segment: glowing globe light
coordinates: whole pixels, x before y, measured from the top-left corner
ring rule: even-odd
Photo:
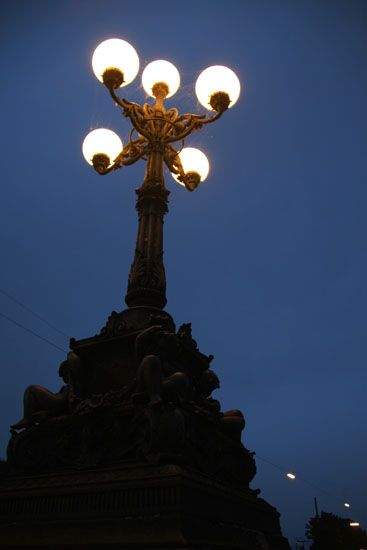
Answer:
[[[96,155],[106,155],[110,160],[110,164],[119,154],[122,151],[123,145],[118,135],[112,131],[104,128],[100,128],[90,132],[85,138],[83,142],[82,149],[83,155],[86,161],[91,165],[93,165],[93,157]]]
[[[92,67],[97,79],[103,82],[103,75],[107,69],[117,69],[123,74],[123,81],[119,86],[121,87],[126,85],[133,81],[139,70],[139,59],[136,50],[126,41],[119,39],[108,39],[97,46],[92,58]]]
[[[220,92],[223,92],[229,96],[229,103],[228,107],[232,107],[237,101],[239,97],[241,88],[239,79],[231,69],[218,65],[216,66],[212,66],[204,70],[199,76],[196,83],[195,90],[199,101],[206,109],[211,110],[214,108],[211,102],[212,96]]]
[[[178,89],[180,85],[180,76],[176,67],[170,62],[163,60],[157,60],[148,64],[144,70],[142,76],[142,84],[147,94],[154,97],[152,90],[155,84],[163,83],[168,86],[168,93],[166,97],[171,97]]]
[[[182,164],[185,174],[195,173],[199,174],[200,178],[200,182],[203,182],[207,177],[209,173],[209,162],[205,154],[201,151],[195,148],[183,148],[179,155],[179,158]],[[184,183],[178,180],[178,174],[172,174],[173,178],[182,185],[184,185]]]
[[[287,473],[287,477],[290,479],[294,480],[296,478],[295,474],[294,474],[290,472],[291,473]]]
[[[350,508],[350,504],[346,502],[344,503],[344,507],[349,508]]]

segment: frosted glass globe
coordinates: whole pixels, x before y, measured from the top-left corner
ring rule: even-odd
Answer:
[[[103,82],[102,76],[105,70],[111,68],[117,68],[123,73],[124,81],[120,87],[124,86],[133,81],[139,70],[139,59],[136,50],[126,41],[119,39],[108,39],[97,46],[92,58],[92,67],[97,79]]]
[[[142,84],[147,94],[153,97],[152,89],[155,84],[162,82],[168,85],[169,91],[166,97],[171,97],[178,90],[180,83],[180,76],[176,67],[170,62],[163,60],[157,60],[148,64],[145,68],[142,75]]]
[[[206,179],[209,173],[209,163],[208,159],[204,153],[198,149],[189,147],[183,148],[179,155],[183,168],[183,169],[186,174],[190,172],[197,172],[200,176],[202,182]],[[172,174],[173,177],[179,184],[184,185],[178,178],[179,174]]]
[[[229,109],[235,104],[239,97],[241,88],[239,79],[232,70],[224,66],[216,65],[205,69],[199,76],[196,83],[195,90],[199,101],[206,109],[211,110],[210,99],[212,95],[218,92],[223,92],[227,93],[230,99]]]
[[[110,164],[117,157],[122,150],[123,146],[121,140],[117,134],[110,130],[102,128],[100,128],[90,132],[85,138],[83,142],[82,149],[83,155],[86,161],[91,165],[93,164],[92,160],[94,155],[99,154],[104,154],[108,156],[110,160]]]

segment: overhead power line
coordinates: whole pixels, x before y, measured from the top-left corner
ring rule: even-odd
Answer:
[[[273,462],[268,459],[261,456],[256,453],[256,457],[262,461],[272,466],[280,471],[289,479],[299,481],[304,484],[312,488],[328,497],[333,499],[341,504],[341,502],[346,509],[351,507],[350,501],[346,502],[340,497],[325,490],[321,488],[317,485],[306,480],[298,475],[290,472],[283,467]]]
[[[4,314],[0,312],[0,316],[1,316],[10,322],[19,327],[38,338],[46,342],[50,345],[64,353],[68,352],[51,341],[32,330],[19,323],[13,319]]]
[[[48,320],[41,316],[33,310],[24,304],[23,303],[6,292],[0,288],[0,292],[15,303],[22,307],[25,310],[31,313],[32,314],[51,328],[60,334],[67,338],[69,338],[69,336],[49,322]]]

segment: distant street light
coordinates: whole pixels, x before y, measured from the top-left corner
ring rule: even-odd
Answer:
[[[292,480],[296,479],[296,478],[295,474],[294,474],[290,472],[291,473],[287,473],[287,477]]]
[[[124,147],[119,137],[110,130],[99,128],[89,133],[83,143],[83,155],[101,176],[142,159],[147,161],[144,181],[137,191],[137,208],[139,216],[139,224],[135,256],[129,276],[127,294],[125,300],[129,307],[144,306],[163,308],[166,303],[166,284],[163,260],[163,219],[168,209],[168,191],[164,184],[163,169],[165,164],[176,181],[190,191],[194,191],[205,179],[209,172],[209,162],[204,153],[194,148],[184,148],[184,140],[193,132],[219,119],[226,110],[234,105],[240,95],[240,83],[233,70],[217,65],[204,70],[197,79],[196,92],[199,102],[213,114],[180,114],[176,108],[165,110],[164,101],[175,94],[180,84],[180,74],[173,64],[164,60],[150,62],[142,73],[142,84],[147,94],[155,99],[154,105],[146,103],[142,106],[116,96],[116,90],[132,81],[139,71],[139,59],[134,47],[119,38],[103,41],[96,49],[92,59],[93,70],[98,80],[104,83],[115,103],[122,108],[123,115],[129,118],[132,126],[129,142]],[[173,146],[174,142],[182,142],[178,151]]]
[[[359,525],[359,522],[351,522],[348,524],[352,527],[359,527],[360,523]]]
[[[350,508],[350,504],[346,502],[344,503],[344,507],[349,508]]]

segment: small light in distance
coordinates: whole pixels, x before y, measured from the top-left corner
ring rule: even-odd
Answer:
[[[350,508],[350,504],[346,502],[344,503],[344,507],[349,508]]]
[[[290,479],[294,480],[296,478],[295,474],[291,473],[287,473],[287,477]]]
[[[359,522],[351,522],[348,524],[352,527],[359,527],[360,523],[359,525]]]

